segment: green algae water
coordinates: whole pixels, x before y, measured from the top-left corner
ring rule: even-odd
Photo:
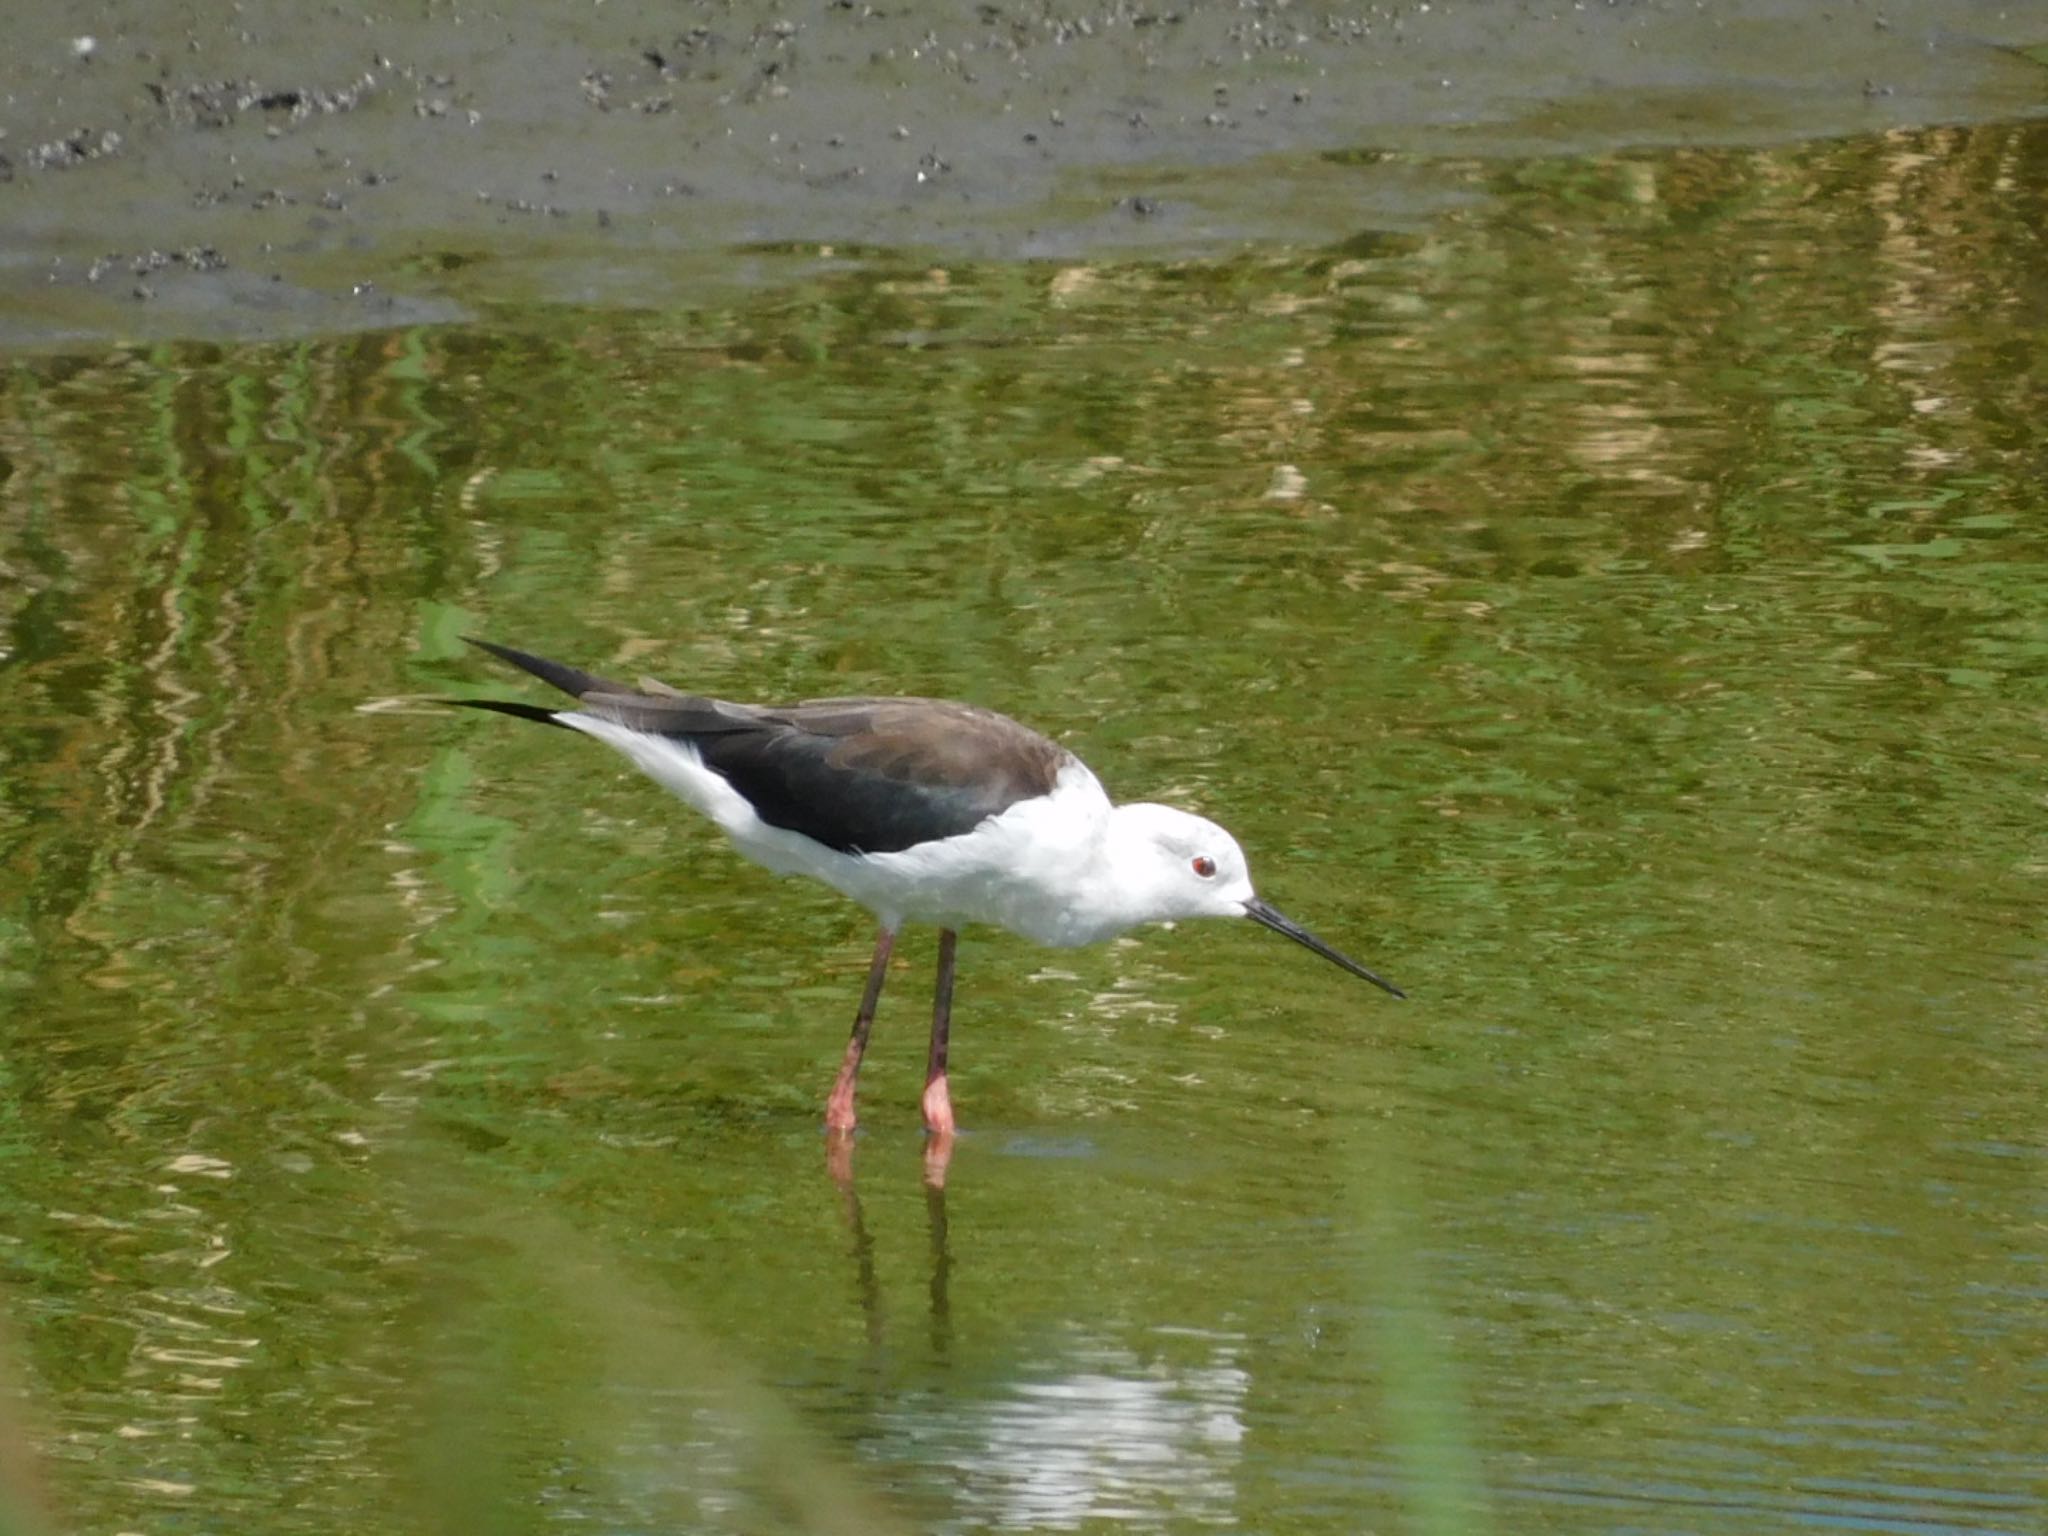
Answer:
[[[1425,232],[1207,263],[804,267],[737,308],[632,314],[510,309],[473,325],[264,346],[185,345],[13,362],[0,377],[0,1212],[15,1525],[86,1531],[823,1531],[2020,1532],[2048,1521],[2048,1008],[2048,264],[2048,130],[2039,124],[1788,147],[1465,166],[1472,201]],[[832,1166],[817,1122],[867,963],[868,918],[821,888],[771,879],[594,744],[437,707],[437,697],[520,692],[457,637],[471,631],[601,669],[747,698],[890,690],[974,699],[1058,735],[1122,797],[1169,800],[1230,825],[1275,903],[1412,991],[1403,1005],[1248,924],[1182,925],[1071,953],[971,930],[962,943],[952,1082],[964,1133],[942,1180],[924,1162],[916,1108],[934,942],[913,930],[881,1008],[851,1163]]]

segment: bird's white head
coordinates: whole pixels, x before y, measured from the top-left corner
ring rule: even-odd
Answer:
[[[1205,818],[1161,805],[1136,803],[1114,809],[1111,840],[1119,895],[1133,908],[1129,921],[1138,922],[1209,916],[1247,917],[1285,936],[1398,997],[1405,995],[1399,988],[1315,937],[1255,894],[1243,850],[1229,832]]]
[[[1118,882],[1151,921],[1209,916],[1241,916],[1254,895],[1243,850],[1227,830],[1202,817],[1158,804],[1136,803],[1115,809]]]

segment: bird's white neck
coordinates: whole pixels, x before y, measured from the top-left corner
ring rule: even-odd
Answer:
[[[1138,804],[1112,807],[1089,854],[1084,877],[1072,882],[1061,924],[1060,944],[1078,945],[1097,942],[1144,923],[1165,919],[1158,870],[1158,854],[1147,821],[1157,807]]]

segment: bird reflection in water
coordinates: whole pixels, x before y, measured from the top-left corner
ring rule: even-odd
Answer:
[[[930,1343],[935,1358],[945,1358],[952,1339],[948,1290],[952,1260],[949,1243],[945,1182],[954,1144],[953,1136],[928,1137],[923,1154],[923,1176],[930,1260],[929,1299]],[[883,1304],[874,1259],[874,1244],[866,1224],[854,1170],[854,1135],[829,1132],[826,1142],[826,1170],[839,1190],[856,1268],[857,1291],[870,1346],[879,1348],[884,1341]]]

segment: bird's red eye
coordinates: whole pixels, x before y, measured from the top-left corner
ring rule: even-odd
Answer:
[[[1216,870],[1216,865],[1213,859],[1205,855],[1195,857],[1192,861],[1192,868],[1198,876],[1205,879],[1213,877]]]

